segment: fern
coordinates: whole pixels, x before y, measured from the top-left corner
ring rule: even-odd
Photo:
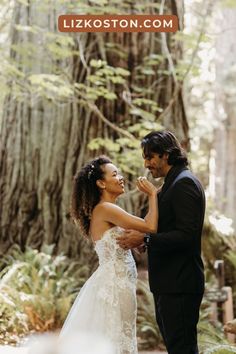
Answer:
[[[8,255],[3,258],[1,262],[4,267],[0,273],[0,343],[15,343],[19,342],[21,338],[30,332],[41,332],[54,330],[60,327],[64,321],[66,316],[77,293],[88,277],[89,273],[89,268],[77,262],[70,260],[62,254],[57,256],[53,256],[53,246],[44,248],[44,252],[40,252],[34,249],[27,248],[25,252],[21,252],[18,246],[15,246]]]
[[[236,353],[236,347],[228,345],[220,344],[218,345],[216,345],[209,349],[206,349],[204,352],[204,354],[225,354]]]

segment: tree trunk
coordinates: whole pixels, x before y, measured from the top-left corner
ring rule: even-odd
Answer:
[[[0,191],[1,195],[0,204],[0,244],[2,254],[15,242],[23,248],[27,245],[39,248],[45,243],[56,245],[56,252],[62,251],[71,256],[85,256],[88,260],[94,257],[90,244],[85,246],[86,241],[80,237],[78,231],[68,218],[72,180],[74,174],[85,162],[102,151],[91,152],[87,147],[88,142],[96,137],[116,139],[120,135],[77,101],[60,103],[37,97],[33,93],[25,99],[23,94],[18,99],[15,93],[6,97],[1,129],[0,169],[1,173]],[[13,47],[10,59],[16,63],[18,68],[24,75],[42,73],[52,74],[55,63],[65,70],[70,81],[84,83],[88,73],[87,65],[91,59],[104,59],[113,67],[120,66],[129,70],[131,74],[128,84],[129,93],[133,94],[135,84],[150,89],[146,97],[155,101],[164,111],[156,114],[156,120],[170,129],[188,146],[188,125],[183,104],[181,83],[175,79],[174,66],[182,56],[182,51],[179,43],[173,41],[172,34],[161,35],[157,33],[119,33],[91,34],[87,33],[74,35],[74,50],[80,50],[80,55],[57,61],[49,55],[42,32],[19,31],[13,27],[11,37]],[[16,1],[14,13],[14,23],[23,26],[38,26],[51,33],[56,33],[57,16],[64,11],[57,5],[50,5],[46,2],[30,1],[27,6]],[[114,101],[99,100],[98,107],[107,119],[118,126],[125,125],[129,121],[133,124],[139,121],[137,117],[129,114],[128,102],[122,98],[122,93],[117,89],[118,99]],[[167,58],[155,67],[155,72],[152,76],[144,75],[139,79],[137,73],[146,58],[153,54],[163,54]],[[140,204],[144,200],[135,194],[124,197],[123,204],[130,211],[140,215]],[[179,2],[171,1],[171,8],[165,7],[165,12],[179,14],[181,27],[182,11]],[[144,8],[145,12],[158,13],[154,6],[156,1],[148,2],[150,9]],[[123,56],[105,46],[109,42],[119,49]],[[25,53],[14,47],[23,46],[34,44],[33,50],[30,46]],[[17,82],[12,79],[10,83],[14,88]],[[165,70],[169,70],[169,75],[166,75]]]
[[[221,24],[221,33],[217,36],[216,49],[216,118],[217,126],[214,135],[214,151],[212,151],[211,166],[211,180],[210,189],[218,210],[227,217],[232,218],[235,228],[236,224],[236,216],[235,212],[236,206],[236,191],[235,186],[236,164],[236,118],[235,120],[236,112],[235,88],[236,72],[235,68],[236,46],[235,41],[236,31],[235,27],[236,15],[236,9],[232,8],[226,8],[222,10],[222,18],[218,20]]]

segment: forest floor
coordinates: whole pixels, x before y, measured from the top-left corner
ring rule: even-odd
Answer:
[[[137,354],[167,354],[167,352],[160,351],[156,350],[151,350],[153,351],[141,351]]]
[[[7,346],[0,346],[0,354],[27,354],[28,352],[28,348],[24,347],[13,347],[9,346],[5,345]],[[155,351],[142,351],[138,353],[140,354],[167,354],[166,352],[154,350]]]
[[[9,346],[5,345],[7,346],[0,346],[0,354],[27,354],[28,352],[28,348],[21,347],[13,347]],[[140,354],[167,354],[166,352],[154,350],[155,351],[142,351],[138,353]]]

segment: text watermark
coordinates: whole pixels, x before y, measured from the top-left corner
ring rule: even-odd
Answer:
[[[59,31],[64,32],[176,32],[178,29],[178,17],[174,15],[105,15],[60,15],[58,19],[58,27]]]

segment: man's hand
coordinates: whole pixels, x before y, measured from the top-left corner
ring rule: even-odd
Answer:
[[[133,251],[139,255],[141,255],[141,254],[146,252],[147,248],[145,244],[142,244],[142,245],[133,249]]]
[[[143,239],[145,234],[138,231],[132,230],[125,230],[123,236],[117,237],[117,242],[121,248],[125,249],[138,248],[143,245]]]

